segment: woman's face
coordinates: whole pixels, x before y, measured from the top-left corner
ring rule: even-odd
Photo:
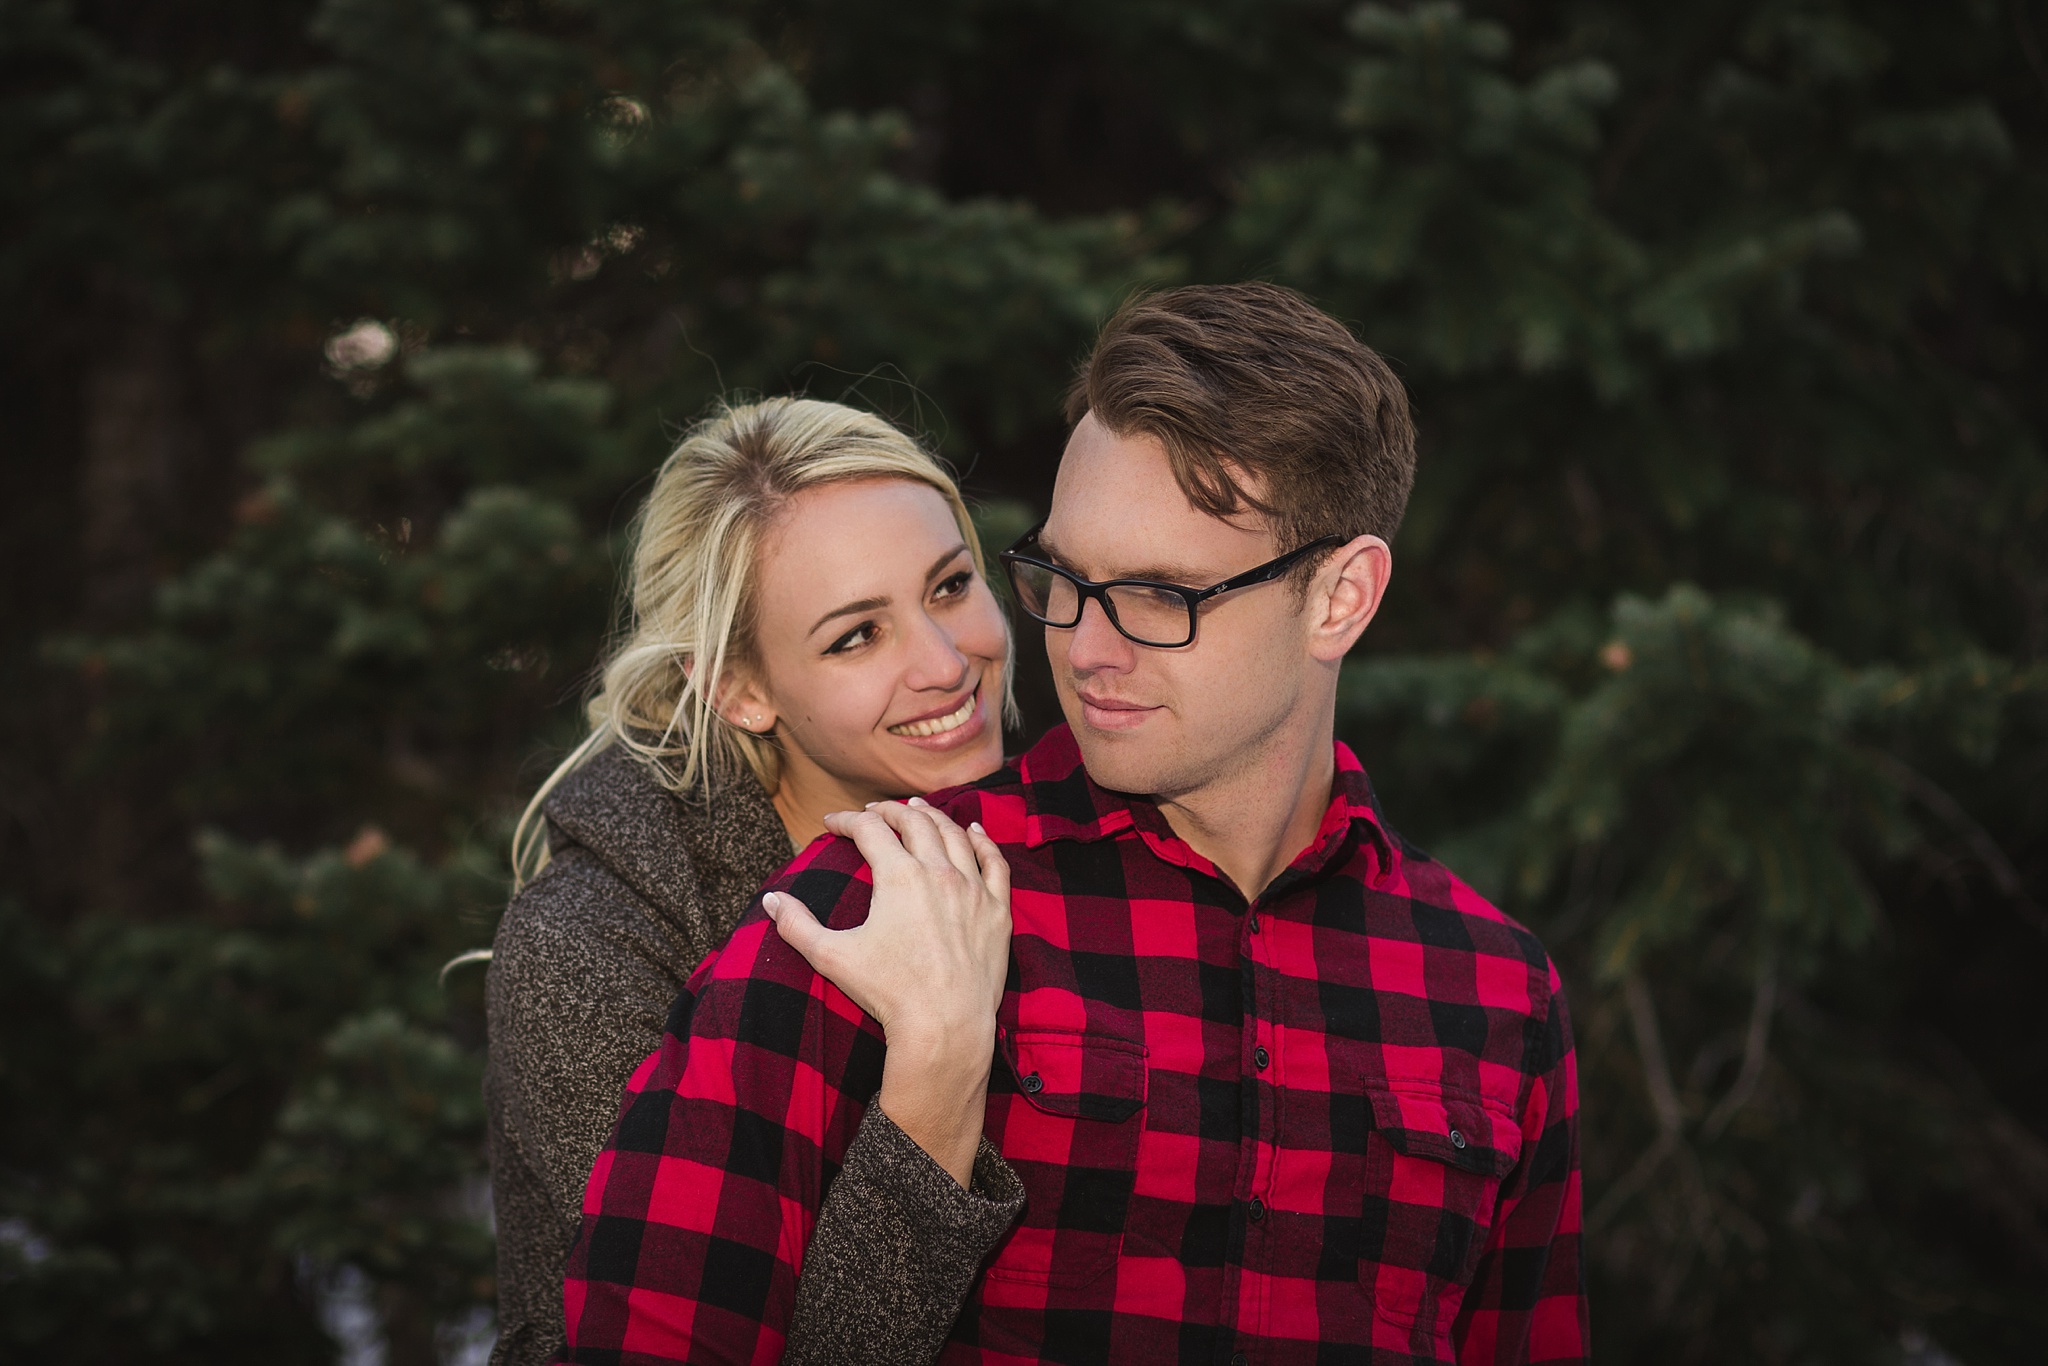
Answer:
[[[864,802],[923,793],[983,776],[1002,766],[1001,708],[1009,643],[1002,611],[979,574],[946,502],[934,488],[904,479],[879,478],[824,485],[797,494],[763,539],[758,568],[758,677],[743,682],[724,709],[727,718],[760,732],[774,727],[786,758],[784,784]]]

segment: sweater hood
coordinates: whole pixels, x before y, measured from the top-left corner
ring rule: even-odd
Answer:
[[[794,854],[787,833],[766,792],[747,774],[715,786],[709,793],[686,798],[664,787],[630,751],[615,745],[602,750],[564,779],[543,803],[552,857],[580,847],[669,920],[685,926],[706,896],[744,894],[769,880]]]

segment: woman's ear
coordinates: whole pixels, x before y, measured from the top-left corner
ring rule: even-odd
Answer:
[[[1377,612],[1391,575],[1391,550],[1381,537],[1362,534],[1336,550],[1317,578],[1311,598],[1311,649],[1317,658],[1333,661],[1341,660],[1355,644]]]
[[[760,685],[750,677],[728,673],[713,701],[714,708],[722,719],[741,730],[765,736],[774,729],[777,719],[776,709]]]

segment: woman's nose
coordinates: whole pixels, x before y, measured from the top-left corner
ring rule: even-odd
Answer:
[[[915,631],[911,644],[912,656],[906,683],[915,690],[947,690],[958,687],[966,678],[972,667],[969,657],[960,649],[951,632],[929,616],[920,616],[921,629]]]

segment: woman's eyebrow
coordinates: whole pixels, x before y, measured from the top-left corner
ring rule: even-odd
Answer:
[[[855,600],[828,611],[817,620],[806,635],[814,634],[821,628],[834,619],[850,615],[879,610],[888,606],[891,600],[886,595]]]
[[[891,604],[891,599],[886,596],[876,596],[848,602],[827,612],[816,621],[807,634],[814,634],[829,622],[841,617],[883,609]],[[925,578],[929,581],[938,575],[967,549],[966,543],[961,542],[945,553],[928,569]]]
[[[936,578],[956,559],[969,549],[964,541],[957,544],[937,559],[928,570],[925,578],[929,581]]]

